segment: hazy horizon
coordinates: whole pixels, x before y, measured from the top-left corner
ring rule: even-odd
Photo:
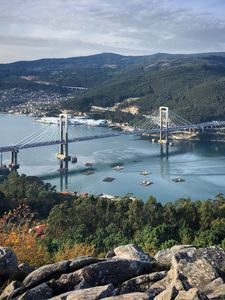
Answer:
[[[69,59],[74,58],[85,57],[101,55],[108,54],[124,56],[134,56],[132,57],[141,56],[150,56],[159,54],[178,55],[192,55],[217,54],[224,53],[225,55],[225,51],[215,51],[213,52],[207,52],[189,53],[174,53],[158,52],[150,54],[140,55],[126,55],[118,53],[112,52],[101,52],[88,55],[81,55],[65,57],[43,57],[32,59],[26,59],[13,61],[1,63],[0,61],[0,64],[8,64],[20,62],[29,62],[41,60],[50,59]]]

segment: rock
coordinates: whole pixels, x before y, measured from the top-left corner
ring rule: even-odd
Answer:
[[[114,251],[109,251],[106,255],[106,259],[114,257],[116,255]]]
[[[215,290],[216,289],[222,285],[223,285],[224,281],[223,283],[222,277],[221,279],[220,277],[216,279],[211,282],[203,288],[203,292],[207,295],[210,294],[212,294]]]
[[[192,287],[187,280],[187,278],[181,274],[179,272],[176,268],[171,268],[168,272],[166,277],[159,281],[158,281],[150,287],[154,289],[157,288],[164,290],[168,288],[170,286],[174,286],[178,291],[183,290],[187,290],[191,288]]]
[[[197,250],[194,254],[195,258],[202,258],[206,259],[208,263],[210,263],[220,274],[221,270],[223,273],[225,269],[225,251],[221,248],[216,246],[212,246],[210,247],[197,249]]]
[[[110,284],[111,285],[99,286],[75,291],[69,292],[66,293],[49,299],[53,300],[94,300],[101,299],[106,297],[115,295],[117,293],[116,292],[113,286]]]
[[[53,296],[53,292],[51,288],[45,283],[43,283],[25,292],[24,294],[17,298],[17,300],[36,300],[47,299]]]
[[[147,295],[148,293],[149,299],[150,300],[154,300],[156,296],[160,294],[162,291],[163,293],[163,289],[159,288],[151,288],[147,290],[146,293]]]
[[[27,289],[27,288],[31,288],[39,284],[47,281],[51,279],[57,278],[64,273],[66,273],[70,264],[70,261],[62,261],[56,263],[43,266],[30,273],[24,280],[23,283],[23,287]]]
[[[149,262],[138,261],[132,260],[113,259],[107,261],[101,262],[87,266],[82,269],[72,273],[63,275],[55,282],[58,284],[58,288],[65,291],[82,288],[87,288],[96,286],[101,285],[112,284],[115,286],[117,286],[126,280],[139,275],[149,273],[152,268],[152,264]]]
[[[8,248],[4,247],[0,247],[0,278],[3,279],[13,278],[16,273],[17,273],[18,269],[18,263],[16,255],[13,251]]]
[[[122,283],[120,291],[121,294],[132,292],[144,292],[150,288],[152,284],[153,284],[157,281],[161,280],[162,279],[166,276],[166,271],[161,271],[163,272],[156,272],[149,274],[142,275],[131,279]]]
[[[21,286],[21,283],[18,281],[13,281],[5,288],[0,297],[1,300],[3,300],[7,299],[8,296],[12,294],[15,290]]]
[[[174,256],[174,257],[172,261],[172,268],[176,269],[176,271],[186,277],[191,286],[198,288],[201,293],[207,285],[214,280],[219,277],[218,273],[217,272],[207,260],[203,258],[198,258],[194,256],[196,255],[191,256],[186,253],[179,253]]]
[[[149,298],[150,297],[146,294],[144,293],[140,293],[136,292],[138,293],[130,293],[116,296],[104,298],[101,299],[103,300],[148,300]]]
[[[162,292],[157,296],[153,299],[156,300],[175,300],[175,299],[178,294],[178,290],[173,286],[172,286],[168,288]]]
[[[196,250],[196,248],[191,245],[176,245],[171,248],[160,250],[154,257],[159,264],[162,265],[167,266],[165,267],[171,266],[171,261],[173,256],[178,253],[194,253]]]
[[[176,298],[174,299],[177,300],[207,300],[208,298],[204,295],[200,294],[197,288],[192,288],[187,291],[179,291],[179,292]]]
[[[188,253],[183,252],[183,253],[176,253],[172,259],[172,264],[171,268],[167,274],[165,278],[152,285],[152,288],[159,288],[166,289],[170,286],[174,286],[178,291],[183,291],[181,290],[187,291],[193,287],[198,289],[200,293],[203,293],[205,288],[214,280],[219,277],[216,271],[204,258],[200,259],[195,257],[193,253]]]
[[[121,246],[120,246],[114,249],[114,252],[116,256],[114,258],[128,259],[131,260],[146,261],[151,262],[155,261],[154,258],[153,258],[147,254],[139,247],[133,244],[127,244],[129,245]]]
[[[19,264],[18,269],[17,276],[16,274],[16,279],[20,281],[23,281],[33,270],[27,262],[21,264]]]
[[[71,260],[68,268],[68,272],[73,272],[79,269],[89,265],[97,262],[101,260],[98,259],[90,256],[81,256],[83,257],[79,257],[75,259]]]
[[[225,298],[225,284],[223,284],[219,286],[214,289],[213,293],[212,293],[208,295],[207,295],[209,299],[214,300],[224,300]]]

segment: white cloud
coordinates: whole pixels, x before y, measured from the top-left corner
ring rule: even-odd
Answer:
[[[221,17],[221,11],[224,7],[221,1],[217,1],[217,9],[212,10],[212,0],[198,1],[198,6],[192,1],[193,8],[179,0],[106,0],[102,1],[96,0],[0,0],[0,42],[1,46],[0,55],[0,61],[11,61],[19,59],[32,59],[44,57],[62,57],[93,54],[99,52],[115,52],[123,54],[149,54],[157,52],[187,53],[213,51],[225,51],[225,23]]]

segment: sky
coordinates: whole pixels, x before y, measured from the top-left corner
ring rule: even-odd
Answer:
[[[0,63],[4,63],[22,60],[32,60],[42,58],[49,58],[82,56],[105,52],[111,52],[126,55],[147,55],[159,52],[168,53],[185,53],[216,52],[225,51],[225,0],[0,0]]]

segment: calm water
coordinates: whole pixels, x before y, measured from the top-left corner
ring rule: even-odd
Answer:
[[[170,147],[168,156],[161,154],[160,145],[132,136],[121,136],[117,137],[83,142],[75,143],[69,145],[70,154],[78,156],[78,163],[70,166],[68,177],[58,173],[59,163],[56,159],[56,154],[58,150],[57,146],[46,147],[23,150],[19,152],[20,173],[25,173],[31,175],[36,175],[56,186],[58,190],[67,188],[71,191],[85,192],[89,192],[97,194],[102,193],[121,195],[131,193],[145,200],[150,195],[152,195],[162,202],[173,201],[181,197],[190,197],[195,200],[200,199],[205,199],[214,197],[218,193],[225,193],[225,144],[215,143],[185,142],[175,143],[174,147]],[[5,115],[0,115],[0,145],[8,145],[16,143],[23,138],[45,125],[32,122],[32,118],[27,116]],[[110,131],[106,128],[90,128],[82,126],[77,126],[72,130],[76,130],[77,135],[90,135]],[[88,169],[84,166],[85,162],[94,162],[94,174],[87,176],[81,173]],[[123,164],[124,168],[121,172],[112,170],[112,166],[116,164]],[[142,180],[151,180],[155,184],[145,187],[140,185]],[[185,182],[179,183],[173,183],[172,178],[181,177],[185,179]],[[2,158],[6,164],[9,161],[10,153],[5,153]],[[152,173],[148,176],[143,176],[138,173],[144,169]],[[112,177],[116,179],[110,183],[101,181],[106,177]]]

